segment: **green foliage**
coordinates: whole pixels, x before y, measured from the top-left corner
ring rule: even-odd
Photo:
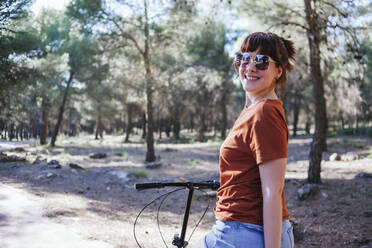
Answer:
[[[226,27],[221,23],[211,22],[206,25],[196,24],[200,26],[200,31],[195,35],[191,37],[190,41],[186,43],[186,48],[192,59],[191,65],[204,66],[218,70],[222,71],[231,66],[231,60],[225,50],[225,45],[227,44],[226,31]]]
[[[82,26],[85,30],[86,31],[91,32],[95,24],[103,20],[106,13],[103,11],[102,6],[102,1],[100,0],[74,0],[70,2],[70,3],[67,7],[67,12],[66,10],[67,15],[79,21],[82,25]]]
[[[169,141],[169,143],[174,144],[192,144],[196,142],[194,141],[196,141],[194,137],[193,138],[182,136],[180,136],[177,140],[175,137],[171,137]]]
[[[33,1],[31,0],[1,0],[0,3],[0,29],[3,30],[5,29],[8,30],[6,27],[11,21],[18,20],[26,17],[28,13],[27,11]]]
[[[207,139],[206,139],[208,143],[221,142],[224,140],[220,138],[222,137],[216,136],[209,136],[211,137],[207,137]]]
[[[114,152],[115,157],[116,156],[120,156],[120,157],[124,156],[124,152],[122,151],[118,151]]]
[[[114,154],[116,156],[122,157],[124,160],[128,160],[129,158],[129,154],[127,152],[123,151],[115,151]]]
[[[337,132],[338,135],[346,135],[350,136],[354,135],[355,131],[354,128],[345,128],[343,129],[339,129]]]
[[[200,159],[198,159],[192,158],[191,161],[193,164],[200,164],[201,160],[200,162]]]
[[[327,132],[327,138],[334,138],[338,135],[337,134],[336,132]]]
[[[148,176],[147,172],[142,170],[136,170],[132,172],[137,176],[135,177],[139,179],[142,178],[147,178]]]
[[[327,140],[327,146],[330,147],[340,146],[345,147],[350,147],[359,149],[363,149],[367,146],[364,144],[359,142],[355,142],[351,140],[347,139],[341,139],[343,140],[337,139]]]
[[[25,97],[22,95],[17,95],[16,93],[25,89],[28,85],[32,85],[33,81],[31,79],[38,76],[37,71],[31,68],[26,65],[28,59],[35,57],[40,55],[40,43],[39,38],[33,29],[30,29],[28,23],[30,20],[27,16],[27,10],[31,2],[28,0],[7,0],[1,2],[0,10],[1,14],[0,21],[0,98],[0,104],[2,107],[0,110],[0,117],[3,116],[11,117],[16,116],[17,109],[21,109],[25,106],[17,102]]]
[[[368,127],[370,128],[367,128],[367,136],[372,138],[372,127]]]
[[[134,173],[137,179],[146,178],[148,177],[148,173],[146,171],[142,170],[135,170],[122,167],[121,166],[120,170],[127,171]]]

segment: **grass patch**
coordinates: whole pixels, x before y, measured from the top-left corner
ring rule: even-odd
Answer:
[[[200,162],[200,159],[196,159],[192,158],[191,161],[193,164],[200,164],[201,160]]]
[[[224,141],[220,138],[222,137],[217,136],[210,136],[212,137],[207,137],[207,142],[210,143],[217,142],[221,142]]]
[[[366,148],[365,147],[365,145],[361,143],[355,142],[350,141],[346,139],[343,139],[343,144],[346,146],[355,148],[360,149]]]
[[[171,137],[167,139],[159,139],[155,140],[155,143],[158,144],[191,144],[195,143],[196,139],[197,138],[191,137],[193,138],[188,138],[184,136],[180,136],[177,140],[174,136]]]
[[[345,128],[343,129],[339,129],[337,132],[338,135],[345,135],[350,136],[354,135],[355,131],[354,128]]]
[[[345,147],[350,147],[359,149],[363,149],[367,146],[365,144],[358,142],[354,142],[347,139],[342,139],[342,141],[339,140],[327,141],[327,147],[331,148],[332,147],[340,146]]]
[[[118,168],[123,171],[127,171],[135,174],[135,177],[138,179],[143,178],[147,178],[148,176],[147,172],[143,170],[134,170],[123,167],[120,167],[122,168]]]
[[[355,148],[361,149],[365,148],[365,145],[363,144],[358,143],[354,143],[350,145]]]
[[[117,156],[123,157],[124,156],[124,152],[122,151],[116,151],[115,150],[114,155]]]
[[[335,146],[339,144],[339,142],[333,141],[329,141],[331,142],[327,142],[327,147],[329,147],[330,148]]]
[[[136,171],[132,171],[138,179],[143,178],[147,178],[148,176],[147,172],[142,170],[134,170]]]
[[[335,188],[336,193],[337,193],[342,195],[349,194],[356,192],[354,189],[355,188],[349,187],[339,186]]]
[[[370,155],[367,156],[367,158],[371,158],[372,160],[372,152],[368,154]]]
[[[179,139],[177,139],[173,137],[171,137],[170,142],[170,143],[175,144],[191,144],[195,143],[196,139],[194,138],[189,138],[182,136],[180,136]]]
[[[337,135],[337,133],[335,132],[328,132],[327,135],[328,138],[335,138]]]
[[[372,191],[362,191],[361,194],[372,197]]]
[[[178,150],[174,149],[168,147],[164,149],[164,152],[175,152]]]
[[[129,154],[127,152],[123,151],[116,151],[112,154],[119,157],[121,157],[125,160],[128,160],[129,156]]]

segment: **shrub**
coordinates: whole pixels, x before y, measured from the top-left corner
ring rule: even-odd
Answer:
[[[347,128],[343,129],[339,129],[337,132],[337,134],[342,135],[347,135],[349,136],[354,135],[355,131],[354,128]]]

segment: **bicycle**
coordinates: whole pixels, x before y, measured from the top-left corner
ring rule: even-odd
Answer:
[[[162,197],[164,197],[160,204],[158,208],[157,218],[158,228],[160,235],[166,247],[168,247],[160,230],[159,220],[159,216],[160,208],[165,200],[170,194],[174,193],[183,189],[187,189],[189,190],[184,216],[181,232],[181,236],[175,233],[172,243],[175,246],[179,248],[185,248],[188,244],[191,237],[203,218],[207,211],[209,207],[210,203],[210,199],[208,194],[201,189],[206,189],[217,190],[220,186],[219,182],[213,180],[203,182],[162,182],[136,184],[134,185],[135,189],[139,190],[156,188],[175,187],[182,187],[179,189],[177,189],[164,194],[156,198],[144,206],[137,216],[134,225],[133,232],[136,243],[141,248],[136,236],[136,229],[135,229],[137,221],[142,212],[149,206],[155,202]],[[187,226],[194,190],[200,191],[208,195],[208,205],[200,219],[193,230],[187,242],[185,239]]]

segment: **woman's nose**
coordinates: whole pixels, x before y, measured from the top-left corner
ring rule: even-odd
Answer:
[[[247,65],[246,70],[251,71],[255,71],[256,69],[255,65],[253,61],[249,61],[251,62]]]

